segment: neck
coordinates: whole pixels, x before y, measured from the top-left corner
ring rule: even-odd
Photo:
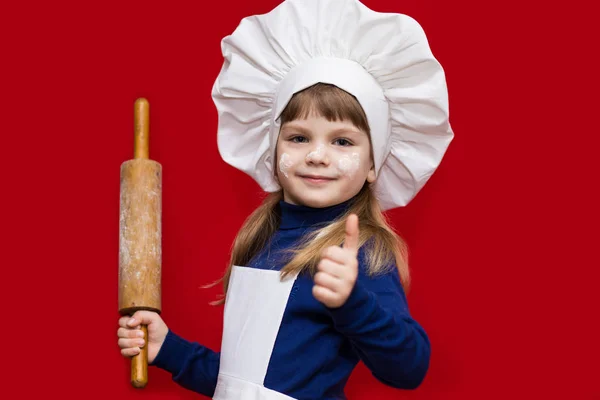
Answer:
[[[330,223],[341,215],[347,210],[353,199],[341,203],[323,208],[316,208],[300,205],[291,204],[282,200],[279,204],[279,208],[281,213],[281,220],[280,229],[284,229],[307,228],[324,224]]]

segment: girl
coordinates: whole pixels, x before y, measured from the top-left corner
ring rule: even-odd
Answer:
[[[223,400],[344,399],[344,386],[357,363],[361,360],[381,383],[401,389],[415,389],[423,381],[429,365],[430,344],[424,329],[411,317],[405,295],[409,280],[405,244],[386,222],[382,211],[408,203],[433,173],[453,135],[448,123],[443,73],[429,51],[420,26],[407,16],[374,13],[355,0],[287,0],[270,13],[245,19],[234,33],[222,41],[226,61],[212,93],[219,112],[219,149],[224,160],[254,177],[269,194],[243,225],[235,240],[228,269],[224,275],[225,309],[221,351],[217,352],[183,338],[170,330],[158,314],[144,311],[119,319],[118,342],[123,356],[131,357],[147,344],[149,364],[169,371],[179,385],[209,397]],[[355,59],[341,57],[350,53],[341,46],[324,57],[347,36],[370,40],[354,44]],[[148,342],[143,342],[140,324],[148,325]],[[397,34],[396,44],[390,47],[381,40]]]

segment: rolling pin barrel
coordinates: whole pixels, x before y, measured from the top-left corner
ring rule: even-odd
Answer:
[[[161,313],[161,225],[162,191],[162,166],[149,158],[149,107],[146,99],[137,99],[134,108],[134,159],[126,161],[121,165],[120,186],[119,249],[119,274],[118,307],[121,315],[131,315],[139,310],[147,310]],[[131,359],[131,384],[138,389],[147,385],[147,365],[148,361],[147,348],[148,338],[146,325],[142,327],[145,344],[140,353]]]

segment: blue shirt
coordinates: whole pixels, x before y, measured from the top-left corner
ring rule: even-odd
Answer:
[[[424,329],[411,317],[396,265],[391,265],[382,273],[375,276],[367,275],[364,251],[362,247],[358,253],[359,273],[354,289],[344,305],[331,310],[312,296],[313,280],[309,274],[299,274],[292,288],[267,370],[264,386],[299,400],[330,399],[345,399],[344,387],[354,367],[362,360],[380,382],[396,388],[414,389],[422,382],[428,369],[430,356],[430,344]],[[170,372],[174,381],[188,389],[212,397],[216,386],[219,369],[219,353],[197,343],[186,340],[170,330],[153,364]],[[291,248],[306,233],[333,220],[344,212],[349,205],[349,201],[338,205],[317,209],[280,202],[281,223],[269,244],[246,267],[280,270],[285,265],[285,258],[277,251]]]

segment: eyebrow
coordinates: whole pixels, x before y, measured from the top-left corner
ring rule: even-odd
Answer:
[[[344,133],[365,134],[361,130],[354,128],[355,129],[349,128],[338,128],[327,132],[328,134],[332,134],[334,135],[342,133]],[[310,134],[311,132],[310,130],[299,125],[291,123],[287,123],[282,128],[282,130],[292,129],[297,130],[301,132],[306,134]]]

